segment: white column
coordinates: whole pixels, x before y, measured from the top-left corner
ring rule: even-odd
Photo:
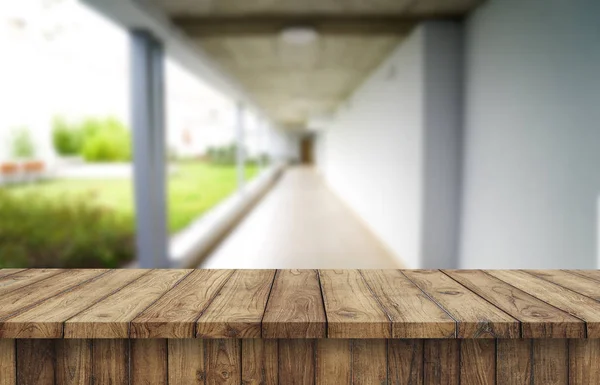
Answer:
[[[238,188],[239,192],[243,190],[245,183],[245,141],[244,128],[245,120],[244,107],[243,103],[239,102],[236,105],[236,143],[237,147],[236,162],[237,170]]]
[[[166,221],[167,215],[165,185],[166,181],[164,103],[164,56],[162,45],[147,32],[142,30],[131,31],[131,95],[133,146],[134,190],[136,217],[136,243],[139,266],[143,268],[162,268],[170,266],[167,249],[168,239]]]

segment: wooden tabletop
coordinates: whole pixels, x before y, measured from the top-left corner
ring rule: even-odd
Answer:
[[[352,338],[600,338],[600,271],[488,270],[133,270],[0,269],[0,338]]]

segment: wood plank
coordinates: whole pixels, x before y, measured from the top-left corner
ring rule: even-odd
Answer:
[[[94,269],[84,270],[66,270],[57,275],[52,276],[48,279],[46,279],[33,283],[10,292],[0,297],[0,320],[4,320],[9,317],[15,315],[31,308],[48,299],[99,276],[108,272],[108,270],[98,270]]]
[[[357,339],[352,341],[352,378],[353,384],[387,384],[387,341],[383,339]]]
[[[424,373],[423,370],[423,357],[424,351],[423,340],[419,339],[392,339],[388,341],[388,380],[390,385],[422,385]]]
[[[99,301],[116,292],[122,287],[127,285],[147,272],[146,270],[137,269],[135,270],[112,270],[70,290],[57,295],[28,310],[6,319],[0,323],[0,337],[5,338],[63,338],[63,325],[65,321]]]
[[[600,302],[600,282],[595,280],[583,277],[579,275],[559,270],[524,270],[528,273],[543,279],[579,293],[594,299]]]
[[[435,301],[439,304],[458,322],[456,335],[460,338],[515,338],[520,336],[520,326],[518,321],[479,296],[458,283],[440,271],[434,270],[406,270],[402,272]]]
[[[76,339],[70,340],[60,339],[56,341],[56,383],[62,385],[92,385],[93,376],[92,367],[92,340]]]
[[[240,339],[209,339],[205,340],[206,368],[206,385],[237,385],[241,383]]]
[[[117,292],[66,321],[64,325],[64,338],[127,338],[129,334],[129,325],[134,318],[189,274],[193,270],[170,270],[165,269],[151,271]]]
[[[464,286],[493,304],[521,322],[522,338],[585,338],[585,323],[579,319],[568,314],[502,281],[479,270],[448,270],[444,272]]]
[[[326,334],[326,319],[317,270],[279,270],[276,275],[262,323],[262,338],[324,338]]]
[[[376,298],[370,290],[358,270],[319,270],[327,320],[328,338],[391,338],[391,322],[389,317],[381,307]]]
[[[460,341],[460,384],[493,385],[496,383],[496,341],[488,339],[465,339]]]
[[[66,270],[59,269],[28,269],[3,277],[0,281],[0,295],[5,295],[10,292],[20,288],[56,275]]]
[[[278,339],[279,347],[279,366],[278,371],[280,384],[299,385],[311,385],[315,384],[315,365],[316,367],[315,356],[316,342],[312,339]]]
[[[391,319],[392,325],[392,338],[454,338],[456,331],[456,322],[441,308],[427,296],[398,270],[362,270],[361,272],[367,284],[373,292]]]
[[[460,383],[459,378],[459,368],[460,340],[452,339],[429,339],[424,341],[424,384],[432,384],[457,385]]]
[[[16,385],[16,341],[13,339],[0,339],[0,373],[2,374],[0,377],[0,385]]]
[[[597,364],[600,362],[600,339],[571,339],[569,342],[569,384],[600,384],[600,365]]]
[[[531,385],[532,381],[532,339],[499,339],[497,342],[497,360],[496,377],[498,385]]]
[[[261,323],[274,276],[276,270],[237,270],[225,284],[217,296],[199,318],[196,325],[198,337],[221,338],[261,338]]]
[[[4,269],[0,269],[0,278],[3,278],[7,276],[21,272],[26,270],[27,269],[19,268],[2,268]]]
[[[92,342],[93,361],[92,361],[94,381],[94,385],[129,385],[129,381],[130,377],[129,372],[129,340],[125,339],[94,339]]]
[[[241,341],[242,345],[241,362],[242,370],[242,385],[274,385],[278,384],[278,341],[273,339],[244,339]]]
[[[536,297],[541,300],[566,312],[582,320],[586,321],[587,338],[600,338],[600,303],[590,298],[555,284],[534,276],[523,271],[489,270],[488,273]]]
[[[167,339],[130,339],[130,352],[131,356],[130,367],[131,385],[168,385]]]
[[[597,270],[565,270],[572,274],[574,274],[597,281],[600,281],[600,270],[596,269]]]
[[[352,341],[349,339],[318,339],[316,342],[316,383],[319,385],[352,385],[352,380],[351,376],[352,370],[352,346],[351,348]]]
[[[231,270],[195,270],[175,287],[135,318],[131,324],[131,338],[191,338],[195,336],[195,323],[233,273]]]
[[[561,385],[568,384],[568,373],[569,369],[568,360],[568,339],[533,339],[533,371],[534,381],[536,384],[553,385]]]
[[[168,384],[189,385],[204,385],[205,381],[204,352],[204,341],[192,338],[186,339],[168,339]]]
[[[17,342],[17,377],[19,385],[55,385],[55,340],[43,339],[19,339]]]

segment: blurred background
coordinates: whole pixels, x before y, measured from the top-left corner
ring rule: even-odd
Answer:
[[[600,22],[600,3],[593,0],[345,0],[248,2],[241,0],[23,0],[0,5],[0,267],[401,268],[598,268],[600,264]]]

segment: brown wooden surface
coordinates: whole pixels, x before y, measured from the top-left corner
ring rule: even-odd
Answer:
[[[479,296],[458,283],[440,271],[422,270],[414,270],[412,271],[405,271],[405,275],[442,307],[457,321],[457,336],[461,338],[514,338],[520,336],[520,326],[518,321]]]
[[[93,378],[92,359],[92,340],[78,339],[73,340],[65,339],[56,341],[55,349],[56,351],[56,383],[63,385],[74,385],[91,384]]]
[[[109,297],[99,302],[66,321],[64,325],[64,332],[65,338],[129,338],[130,323],[139,314],[177,284],[180,280],[190,274],[192,270],[152,270],[135,281]]]
[[[139,384],[199,385],[212,384],[281,384],[390,385],[485,384],[534,385],[571,384],[594,385],[600,383],[600,339],[543,339],[299,339],[114,339],[2,339],[0,346],[0,385],[33,384],[37,385],[102,384],[118,385]]]
[[[0,373],[3,373],[0,377],[0,385],[14,385],[16,382],[16,344],[15,340],[11,339],[0,339]]]
[[[262,338],[321,338],[326,337],[326,320],[318,274],[317,270],[282,270],[277,272],[262,322]]]
[[[204,350],[204,344],[203,340],[192,338],[186,339],[168,339],[168,384],[194,385],[204,385],[205,381]]]
[[[600,338],[600,274],[596,271],[529,270],[525,271],[491,270],[319,270],[110,270],[0,269],[0,338],[328,338],[460,338]]]
[[[453,270],[444,272],[467,288],[493,304],[521,322],[522,334],[523,338],[580,338],[585,337],[585,323],[581,320],[566,313],[482,271],[474,270]]]
[[[456,321],[417,287],[399,270],[365,270],[361,272],[366,282],[391,319],[392,325],[392,338],[454,338],[456,333]]]
[[[261,323],[275,274],[275,270],[237,270],[229,279],[215,298],[199,318],[196,324],[196,333],[197,337],[221,338],[261,338]]]
[[[424,377],[423,366],[424,344],[424,340],[408,339],[395,339],[393,340],[388,340],[388,380],[390,385],[403,385],[407,384],[414,385],[422,385]]]
[[[590,298],[571,290],[522,271],[490,270],[488,273],[540,299],[545,302],[566,312],[586,322],[587,338],[600,338],[600,302],[594,300]],[[600,290],[600,285],[594,285],[594,286]]]
[[[217,294],[221,288],[230,277],[234,271],[220,270],[195,270],[181,282],[134,319],[131,324],[131,337],[162,338],[190,338],[195,336],[195,323]]]
[[[391,322],[389,317],[382,308],[378,300],[369,288],[358,270],[320,270],[320,276],[328,326],[328,337],[333,338],[391,338]]]

